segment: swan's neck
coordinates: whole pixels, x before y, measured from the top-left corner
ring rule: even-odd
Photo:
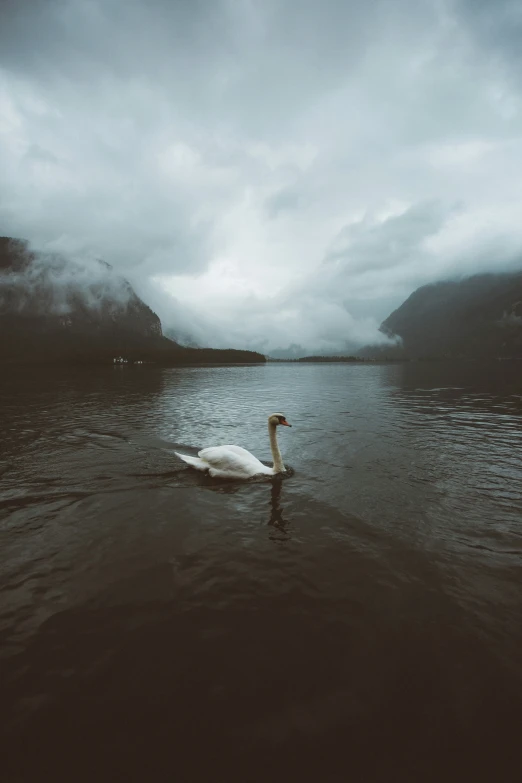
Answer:
[[[281,454],[278,446],[276,430],[276,426],[269,423],[269,431],[270,443],[273,459],[273,467],[274,473],[280,473],[285,471],[285,467],[283,463]]]

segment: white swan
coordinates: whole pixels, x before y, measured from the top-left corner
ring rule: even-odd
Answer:
[[[198,457],[193,457],[175,452],[175,454],[189,465],[201,471],[208,472],[213,477],[241,479],[246,479],[258,475],[273,475],[284,472],[285,468],[277,441],[276,428],[280,425],[291,427],[283,414],[271,414],[268,419],[268,424],[270,443],[273,459],[273,467],[267,467],[251,453],[242,447],[231,445],[227,445],[205,448],[198,452]]]

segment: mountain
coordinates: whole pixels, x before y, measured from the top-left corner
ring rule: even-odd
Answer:
[[[164,333],[167,337],[180,345],[184,347],[191,348],[199,348],[201,347],[196,341],[193,336],[189,332],[178,330],[179,329],[167,328]]]
[[[402,347],[373,349],[373,357],[389,353],[390,358],[467,358],[522,357],[522,272],[508,274],[483,274],[455,281],[446,281],[424,286],[418,289],[380,325],[381,331],[390,337],[399,336],[402,340]]]
[[[163,338],[160,319],[135,293],[130,284],[103,261],[76,262],[58,255],[32,253],[24,241],[0,237],[0,356],[6,361],[35,361],[109,359],[124,354],[134,358],[140,353],[175,351],[179,347]]]
[[[250,352],[195,350],[183,347],[163,336],[160,319],[136,294],[131,285],[108,264],[98,260],[76,262],[58,255],[34,253],[23,240],[0,236],[0,359],[5,362],[112,362],[114,358],[122,357],[129,361],[144,361],[165,364],[228,363],[264,361],[264,357]]]
[[[310,348],[305,347],[300,344],[293,343],[287,348],[279,348],[270,351],[269,358],[274,360],[289,361],[304,359],[310,361]],[[339,342],[343,347],[337,350],[332,350],[327,348],[319,349],[312,358],[317,358],[326,357],[331,360],[336,357],[342,358],[347,356],[351,356],[357,352],[359,344],[354,342],[345,340],[344,343]]]

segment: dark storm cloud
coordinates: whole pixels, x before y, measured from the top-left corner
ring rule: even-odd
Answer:
[[[483,49],[486,56],[492,56],[506,68],[513,72],[518,72],[518,77],[522,79],[522,9],[519,0],[458,0],[455,4],[455,14],[461,23],[477,41]]]
[[[342,269],[345,274],[352,272],[363,273],[371,273],[391,267],[395,269],[398,265],[415,263],[419,258],[421,242],[428,237],[437,234],[443,226],[447,216],[439,204],[422,203],[412,207],[400,215],[393,216],[382,222],[375,223],[365,220],[354,223],[341,230],[334,241],[334,249],[327,253],[325,260],[325,267],[331,266],[335,269]]]
[[[128,276],[168,324],[193,332],[200,341],[280,347],[297,342],[325,350],[375,337],[378,321],[419,283],[485,269],[514,268],[522,256],[522,133],[520,16],[519,3],[460,0],[401,0],[390,2],[207,0],[7,0],[0,7],[0,217],[2,233],[23,236],[47,251],[102,257]]]
[[[276,217],[280,214],[288,210],[294,210],[298,208],[299,204],[299,193],[291,189],[283,189],[268,198],[265,203],[267,214],[272,217]]]

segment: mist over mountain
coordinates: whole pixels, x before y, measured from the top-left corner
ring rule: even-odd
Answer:
[[[381,343],[359,348],[360,343],[337,337],[316,350],[310,350],[305,329],[302,341],[267,350],[266,327],[271,315],[265,312],[258,313],[259,329],[254,352],[240,338],[240,326],[235,330],[236,350],[203,348],[203,340],[184,328],[187,313],[181,302],[177,327],[170,327],[164,336],[160,318],[136,293],[130,283],[109,264],[94,257],[68,258],[60,254],[36,252],[23,240],[0,236],[0,355],[4,361],[110,361],[119,356],[137,360],[165,363],[245,362],[264,361],[264,354],[276,359],[295,359],[307,356],[359,356],[376,359],[522,357],[522,272],[480,275],[421,286],[384,320],[380,328]],[[318,314],[311,309],[309,317],[316,320]]]
[[[0,218],[4,235],[26,237],[35,248],[107,259],[176,336],[189,344],[249,348],[269,354],[301,345],[305,353],[338,353],[386,340],[378,325],[419,286],[465,275],[515,270],[522,255],[522,115],[518,4],[511,0],[472,3],[468,0],[430,0],[363,3],[350,0],[251,3],[217,0],[188,3],[160,0],[29,0],[3,3],[0,25]]]
[[[196,341],[191,333],[181,330],[173,328],[167,328],[165,331],[165,336],[182,346],[188,348],[192,348],[196,349],[201,348],[201,345]]]
[[[511,274],[489,274],[477,275],[454,281],[445,281],[420,287],[382,323],[381,329],[388,336],[399,336],[403,344],[394,350],[381,347],[361,351],[361,355],[418,358],[461,358],[522,357],[522,271]]]
[[[293,344],[286,348],[281,348],[270,351],[269,356],[274,359],[286,360],[299,359],[310,355],[310,349],[303,345],[299,344]],[[336,350],[332,350],[324,349],[316,354],[318,356],[331,356],[329,357],[353,355],[360,350],[360,344],[347,341],[340,341]],[[384,340],[382,346],[389,346],[394,343],[390,340]]]
[[[162,337],[162,329],[160,319],[136,294],[130,284],[107,263],[98,259],[83,259],[79,261],[58,255],[32,252],[26,242],[0,236],[0,311],[3,316],[17,316],[22,319],[38,317],[48,319],[49,325],[53,321],[66,329],[79,330],[88,326],[99,329],[121,329],[148,337]]]
[[[37,253],[23,240],[0,236],[0,359],[13,362],[38,361],[100,361],[109,362],[121,357],[131,361],[150,361],[168,364],[203,362],[241,362],[264,361],[264,357],[244,351],[191,350],[164,336],[160,319],[136,293],[128,281],[105,262],[94,258],[71,259],[58,254]]]

